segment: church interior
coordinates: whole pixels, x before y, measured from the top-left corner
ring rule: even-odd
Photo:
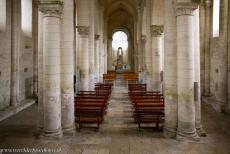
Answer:
[[[230,154],[230,0],[224,0],[0,0],[0,154],[11,153],[30,153],[93,154]]]

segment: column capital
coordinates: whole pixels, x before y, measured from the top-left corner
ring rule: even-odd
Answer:
[[[193,11],[198,8],[198,3],[188,2],[189,3],[185,2],[179,2],[181,3],[176,3],[175,6],[176,16],[182,16],[184,15],[193,16]]]
[[[94,38],[96,39],[94,40],[98,40],[100,37],[100,35],[99,34],[95,34]]]
[[[88,35],[89,33],[89,26],[76,26],[77,30],[80,35]]]
[[[212,4],[212,0],[205,0],[205,8],[211,8]]]
[[[150,26],[151,36],[156,37],[158,37],[162,35],[164,28],[164,26],[162,25],[152,25]]]
[[[43,16],[49,16],[60,17],[63,11],[63,2],[58,0],[57,1],[47,0],[40,0],[38,3],[39,10],[45,15]]]
[[[141,39],[143,43],[144,42],[145,44],[146,40],[146,35],[141,35]]]

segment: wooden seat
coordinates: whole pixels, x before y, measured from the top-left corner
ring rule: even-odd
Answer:
[[[134,120],[138,125],[139,132],[143,127],[144,126],[140,124],[148,123],[151,124],[151,123],[155,124],[156,128],[159,129],[159,124],[163,122],[164,120],[164,95],[157,91],[146,91],[147,87],[146,89],[147,85],[145,84],[130,84],[128,85],[129,91],[129,95],[133,108],[133,114]]]

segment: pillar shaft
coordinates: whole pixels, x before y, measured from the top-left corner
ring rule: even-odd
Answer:
[[[44,105],[43,98],[44,100],[43,93],[43,16],[42,12],[39,11],[38,18],[38,84],[38,111],[39,115],[38,124],[38,131],[41,132],[42,132],[44,125],[44,114],[43,103]]]
[[[210,60],[211,60],[210,57],[210,47],[211,31],[211,5],[212,1],[210,0],[205,0],[205,56],[204,54],[205,58],[205,80],[204,87],[205,85],[204,94],[206,96],[210,96],[210,65],[211,67]]]
[[[104,43],[103,39],[104,35],[103,37],[104,31],[104,7],[100,7],[99,12],[99,19],[100,17],[99,24],[100,25],[99,28],[100,33],[99,31],[100,36],[99,39],[100,44],[99,49],[99,74],[100,78],[99,76],[100,83],[101,82],[103,81],[104,65]]]
[[[75,125],[74,106],[74,86],[73,88],[74,82],[74,48],[73,50],[74,44],[74,33],[73,12],[73,1],[71,0],[65,0],[63,13],[61,23],[61,94],[62,114],[62,128],[64,133],[71,133],[71,134],[75,132]]]
[[[34,74],[33,79],[33,96],[36,100],[38,96],[38,8],[33,0],[33,5],[32,10],[33,8],[32,15],[32,19],[33,25],[32,23],[33,27],[32,29],[33,37],[33,45],[34,53],[34,57],[33,61],[34,60],[33,64],[34,66],[33,70]]]
[[[152,86],[154,91],[162,91],[161,75],[162,67],[162,41],[163,25],[153,25],[151,26],[152,44],[152,57],[153,75],[152,73],[153,83],[152,81],[153,86]]]
[[[178,94],[178,120],[177,139],[181,140],[188,139],[198,139],[195,127],[195,115],[194,92],[194,31],[193,16],[193,12],[195,8],[195,5],[189,4],[185,6],[180,6],[180,4],[177,4],[176,14],[177,16],[176,21],[177,19],[177,80],[178,88],[177,86]]]
[[[14,0],[13,2],[12,0],[12,43],[11,41],[12,46],[11,61],[12,59],[11,70],[11,100],[10,105],[15,106],[17,106],[19,103],[20,102],[19,97],[19,63],[20,45],[20,40],[21,22],[21,1]]]
[[[100,56],[99,58],[100,46],[100,40],[99,39],[100,35],[95,35],[95,78],[96,78],[95,82],[99,82],[99,73],[100,65],[99,67],[100,63],[100,59],[99,61]]]
[[[88,2],[89,22],[89,46],[88,44],[89,52],[89,73],[90,79],[89,90],[94,90],[94,83],[96,82],[95,79],[95,72],[96,74],[94,62],[95,62],[95,53],[94,49],[96,48],[94,47],[95,41],[95,0],[89,0]]]
[[[109,38],[108,41],[108,49],[107,60],[107,64],[108,68],[106,69],[111,70],[112,70],[112,38]]]
[[[147,85],[147,90],[152,90],[152,60],[151,43],[151,36],[150,31],[151,33],[150,29],[151,21],[150,22],[151,16],[151,1],[149,0],[147,1],[146,2],[146,15],[145,13],[146,19],[145,18],[146,22],[146,35],[145,52],[145,57],[146,71],[145,69],[146,75],[146,83],[148,86]]]
[[[165,5],[165,15],[164,20],[165,18],[164,33],[165,33],[164,38],[164,85],[165,105],[165,117],[164,132],[164,136],[167,137],[176,137],[178,112],[177,109],[177,66],[176,39],[176,23],[174,10],[173,5],[173,0],[166,0],[164,1]]]
[[[60,16],[62,12],[62,2],[57,3],[56,1],[52,3],[40,3],[40,11],[42,11],[44,16],[43,17],[43,60],[44,71],[43,72],[44,78],[43,82],[44,100],[43,109],[44,107],[44,137],[62,137],[61,118],[61,103],[60,92],[61,88],[60,79],[60,26]]]
[[[89,83],[90,79],[89,74],[89,47],[88,49],[89,41],[89,27],[85,26],[78,26],[78,35],[79,33],[78,42],[78,49],[80,60],[79,58],[80,80],[80,90],[89,90]]]
[[[195,81],[194,86],[197,86],[195,91],[194,91],[195,113],[195,124],[197,132],[199,135],[200,136],[205,136],[205,133],[202,127],[201,118],[201,92],[200,79],[201,81],[200,72],[200,38],[200,34],[199,13],[199,9],[196,9],[194,12],[194,83]]]

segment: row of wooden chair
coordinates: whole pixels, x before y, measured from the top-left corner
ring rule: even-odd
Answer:
[[[134,72],[130,71],[128,72],[129,71],[123,73],[124,77],[124,78],[127,82],[128,84],[131,83],[137,83],[138,81],[138,74],[137,74]]]
[[[146,91],[146,84],[139,84],[133,85],[135,84],[129,84],[128,89],[129,87],[129,96],[132,104],[133,110],[133,114],[134,120],[138,125],[139,131],[141,130],[142,126],[141,124],[148,123],[155,123],[156,128],[159,129],[159,124],[163,122],[164,120],[164,96],[160,92],[154,91]]]
[[[75,99],[75,118],[76,124],[77,122],[79,126],[79,130],[84,127],[96,128],[96,130],[99,130],[100,126],[100,125],[104,120],[104,116],[106,115],[113,84],[112,86],[112,84],[96,83],[98,84],[95,84],[95,91],[79,91],[76,96]],[[84,125],[90,123],[92,125]],[[96,126],[94,125],[95,123],[96,125]]]
[[[112,83],[116,78],[116,72],[114,71],[107,71],[107,74],[103,74],[103,82],[106,83]]]

